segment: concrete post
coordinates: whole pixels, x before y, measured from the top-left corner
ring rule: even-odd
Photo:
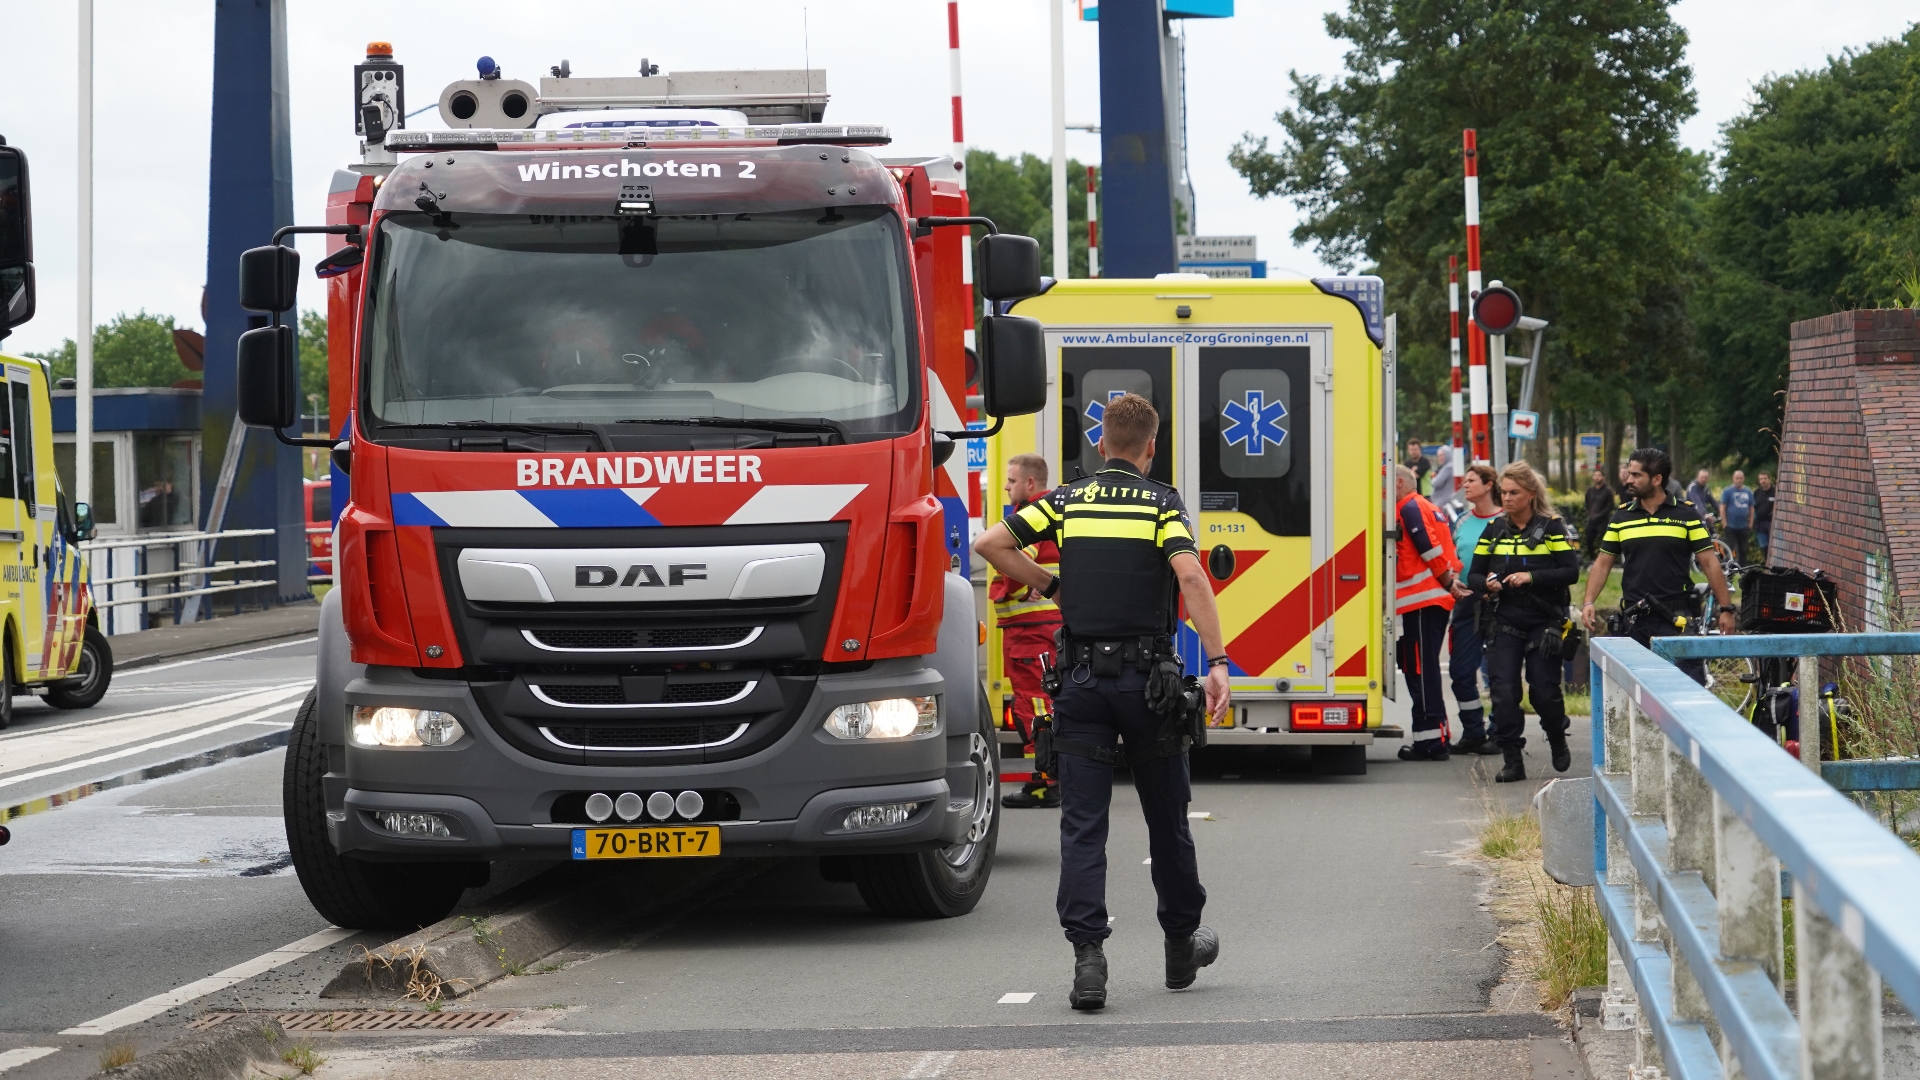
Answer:
[[[1666,811],[1669,842],[1669,869],[1673,873],[1699,872],[1710,892],[1716,888],[1714,794],[1710,785],[1671,739],[1665,740]],[[1671,949],[1676,1017],[1704,1023],[1711,1038],[1718,1042],[1721,1030],[1688,960],[1676,949]]]
[[[1762,968],[1776,987],[1782,987],[1784,967],[1779,862],[1751,829],[1716,793],[1713,797],[1715,870],[1714,890],[1719,923],[1720,952],[1723,959],[1751,962]],[[1745,1075],[1724,1036],[1718,1044],[1727,1080],[1737,1080]]]
[[[1596,770],[1612,776],[1629,776],[1631,759],[1631,702],[1623,688],[1608,679],[1603,688],[1604,762],[1596,762]],[[1630,974],[1610,933],[1608,943],[1608,988],[1602,1010],[1603,1029],[1624,1031],[1635,1028],[1638,1020],[1638,998]],[[1606,829],[1606,881],[1609,885],[1637,887],[1637,878],[1620,830],[1608,822]]]
[[[1666,737],[1648,715],[1630,704],[1631,813],[1636,817],[1664,818],[1666,807]],[[1673,951],[1655,896],[1636,878],[1634,887],[1635,907],[1635,938],[1639,941],[1659,944],[1671,956]],[[1663,1066],[1663,1058],[1644,1009],[1638,1011],[1636,1023],[1636,1064],[1641,1067]],[[1681,964],[1674,964],[1677,979]]]
[[[1835,927],[1797,879],[1795,885],[1796,984],[1800,1031],[1800,1073],[1804,1080],[1881,1080],[1883,1064],[1882,991],[1880,977],[1866,962],[1856,942],[1862,931],[1858,913],[1852,913],[1847,925]]]

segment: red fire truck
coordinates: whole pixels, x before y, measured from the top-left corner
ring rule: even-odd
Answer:
[[[294,865],[314,906],[340,926],[401,929],[441,918],[494,861],[808,855],[883,913],[945,918],[970,911],[987,883],[997,838],[997,747],[979,687],[971,590],[950,562],[966,531],[949,463],[967,363],[966,201],[951,160],[878,158],[885,128],[822,123],[824,72],[731,72],[519,83],[487,69],[441,93],[445,131],[399,131],[402,82],[389,51],[373,48],[355,74],[365,161],[337,173],[327,211],[332,250],[316,268],[328,287],[336,503],[336,586],[324,600],[316,689],[297,716],[287,759],[285,812]],[[291,308],[298,258],[279,236],[241,259],[242,304],[276,316],[239,343],[241,417],[287,438],[296,411],[292,332],[277,315]],[[1030,413],[1045,402],[1041,330],[1032,320],[983,316],[978,329],[984,400],[992,415]],[[974,255],[982,295],[1001,300],[1039,291],[1037,246],[1027,237],[985,236]]]

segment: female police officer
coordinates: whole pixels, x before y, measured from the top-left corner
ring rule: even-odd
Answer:
[[[1562,697],[1560,644],[1568,621],[1569,589],[1579,576],[1578,552],[1570,542],[1563,522],[1554,515],[1541,479],[1525,461],[1507,465],[1498,478],[1503,513],[1485,529],[1475,548],[1468,576],[1469,587],[1486,598],[1491,620],[1486,646],[1495,737],[1506,760],[1496,782],[1523,780],[1524,716],[1520,706],[1523,669],[1531,702],[1548,740],[1554,769],[1563,772],[1571,765],[1566,735],[1569,724]]]
[[[1121,740],[1147,824],[1159,919],[1165,935],[1166,986],[1184,990],[1218,954],[1218,936],[1200,921],[1205,898],[1186,812],[1190,796],[1188,762],[1180,712],[1170,716],[1149,705],[1149,684],[1176,673],[1171,639],[1181,598],[1209,658],[1205,687],[1207,712],[1223,717],[1231,703],[1218,613],[1178,491],[1149,477],[1160,418],[1150,401],[1129,393],[1107,403],[1098,450],[1106,460],[1101,472],[1058,487],[982,534],[974,549],[1001,573],[1057,599],[1065,625],[1059,665],[1062,684],[1054,699],[1061,800],[1061,875],[1056,909],[1076,956],[1070,1004],[1078,1010],[1105,1006],[1107,970],[1102,943],[1111,933],[1105,907],[1106,845],[1116,739]],[[1046,540],[1058,543],[1061,571],[1058,578],[1039,567],[1019,549]]]

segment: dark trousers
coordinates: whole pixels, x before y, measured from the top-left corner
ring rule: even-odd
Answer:
[[[1581,537],[1582,558],[1584,563],[1591,563],[1598,553],[1598,544],[1605,532],[1610,518],[1588,519]]]
[[[1650,645],[1650,639],[1658,637],[1679,636],[1682,631],[1663,620],[1656,618],[1644,618],[1637,621],[1633,628],[1633,637],[1643,645]],[[1702,686],[1707,684],[1705,661],[1699,658],[1676,661],[1676,667]]]
[[[1412,740],[1446,739],[1447,725],[1440,657],[1446,638],[1450,611],[1434,604],[1402,612],[1402,633],[1397,643],[1398,663],[1408,685],[1412,717]]]
[[[1484,643],[1478,627],[1481,600],[1478,595],[1456,600],[1448,625],[1449,659],[1449,676],[1461,723],[1463,740],[1485,736],[1485,720],[1479,685],[1479,674],[1484,662]]]
[[[1522,635],[1497,625],[1486,648],[1491,686],[1494,738],[1503,750],[1521,750],[1525,746],[1521,680],[1524,676],[1529,699],[1544,731],[1550,736],[1563,736],[1569,727],[1561,685],[1562,664],[1555,650],[1546,649],[1541,630]]]
[[[1078,944],[1102,941],[1110,935],[1105,897],[1109,816],[1114,767],[1063,752],[1058,756],[1061,806],[1061,872],[1056,907],[1068,941]],[[1148,829],[1151,876],[1158,899],[1158,919],[1167,937],[1189,936],[1199,927],[1207,893],[1199,881],[1195,847],[1186,814],[1191,795],[1186,754],[1132,763],[1131,770]],[[1118,677],[1091,677],[1076,685],[1068,672],[1055,699],[1057,737],[1104,747],[1115,747],[1117,737],[1139,753],[1155,743],[1164,721],[1144,704],[1145,675],[1130,669]]]
[[[1752,535],[1752,530],[1745,528],[1739,528],[1727,527],[1723,532],[1723,538],[1733,550],[1736,561],[1744,565],[1748,559],[1748,551]]]

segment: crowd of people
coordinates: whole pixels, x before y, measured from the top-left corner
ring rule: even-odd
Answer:
[[[1561,675],[1583,632],[1621,633],[1641,641],[1678,632],[1679,623],[1699,617],[1692,570],[1699,567],[1718,605],[1720,630],[1732,633],[1734,613],[1727,575],[1711,539],[1717,531],[1735,566],[1766,561],[1775,496],[1772,478],[1762,471],[1750,489],[1741,470],[1716,494],[1706,468],[1682,491],[1664,450],[1638,449],[1621,465],[1616,484],[1598,467],[1583,494],[1581,527],[1576,531],[1555,509],[1543,477],[1524,461],[1498,471],[1483,463],[1463,466],[1454,448],[1442,444],[1430,462],[1419,440],[1411,440],[1396,473],[1396,609],[1402,624],[1396,659],[1409,687],[1412,738],[1399,755],[1409,761],[1443,761],[1456,754],[1502,754],[1501,783],[1524,779],[1522,690],[1538,718],[1557,772],[1571,765]],[[1604,626],[1594,604],[1616,564],[1623,569],[1620,613]],[[1442,690],[1441,653],[1461,724],[1459,739],[1452,739]],[[1583,605],[1575,616],[1570,596],[1588,565]],[[1492,703],[1491,725],[1481,702],[1484,677]],[[1706,677],[1697,662],[1681,667],[1703,684]]]

